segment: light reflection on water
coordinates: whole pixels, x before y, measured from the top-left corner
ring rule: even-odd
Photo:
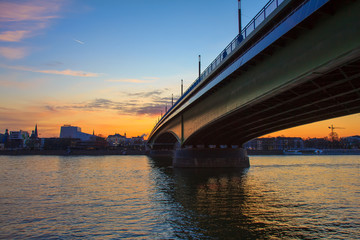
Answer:
[[[0,156],[0,238],[12,239],[35,238],[49,239],[53,238],[70,239],[78,237],[97,239],[242,239],[296,238],[301,239],[325,238],[356,239],[360,228],[360,195],[359,156],[278,156],[250,157],[251,167],[247,169],[172,169],[170,159],[157,159],[140,156],[66,157],[48,156],[30,156],[18,157]]]

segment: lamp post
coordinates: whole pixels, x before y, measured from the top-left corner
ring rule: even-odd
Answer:
[[[200,80],[201,70],[201,55],[199,55],[199,78]]]
[[[238,20],[239,24],[238,22],[239,26],[238,25],[239,28],[239,34],[241,34],[242,27],[241,24],[241,0],[238,0]]]
[[[181,79],[181,97],[183,94],[183,79]]]

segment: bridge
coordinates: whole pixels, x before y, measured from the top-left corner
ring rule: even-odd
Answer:
[[[173,166],[178,167],[249,167],[249,160],[242,145],[252,139],[275,131],[323,120],[352,114],[360,112],[360,0],[271,0],[201,74],[169,110],[162,117],[151,132],[147,143],[153,152],[166,149],[174,150]]]

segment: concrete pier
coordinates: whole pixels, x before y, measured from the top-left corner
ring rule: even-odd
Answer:
[[[241,148],[203,148],[183,148],[175,150],[173,164],[174,167],[187,168],[235,168],[233,167],[245,168],[250,166],[248,157],[245,149]]]
[[[148,155],[152,157],[172,157],[174,154],[174,150],[168,150],[164,149],[162,150],[150,150],[148,151]]]

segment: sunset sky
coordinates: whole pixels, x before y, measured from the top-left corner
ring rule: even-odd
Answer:
[[[186,88],[196,79],[198,72],[198,54],[202,55],[202,65],[204,70],[236,35],[238,30],[237,9],[237,0],[198,0],[194,1],[180,0],[91,0],[36,0],[28,1],[6,0],[0,2],[0,132],[24,130],[31,132],[36,123],[41,137],[58,137],[61,125],[68,124],[81,127],[83,132],[107,135],[117,133],[133,136],[149,134],[165,105],[170,106],[172,93],[175,98],[179,97],[181,78]],[[360,113],[346,117],[339,118],[292,129],[269,135],[275,136],[324,137],[330,133],[328,126],[343,127],[337,131],[340,136],[360,135]],[[268,0],[242,0],[243,26],[250,21]]]

